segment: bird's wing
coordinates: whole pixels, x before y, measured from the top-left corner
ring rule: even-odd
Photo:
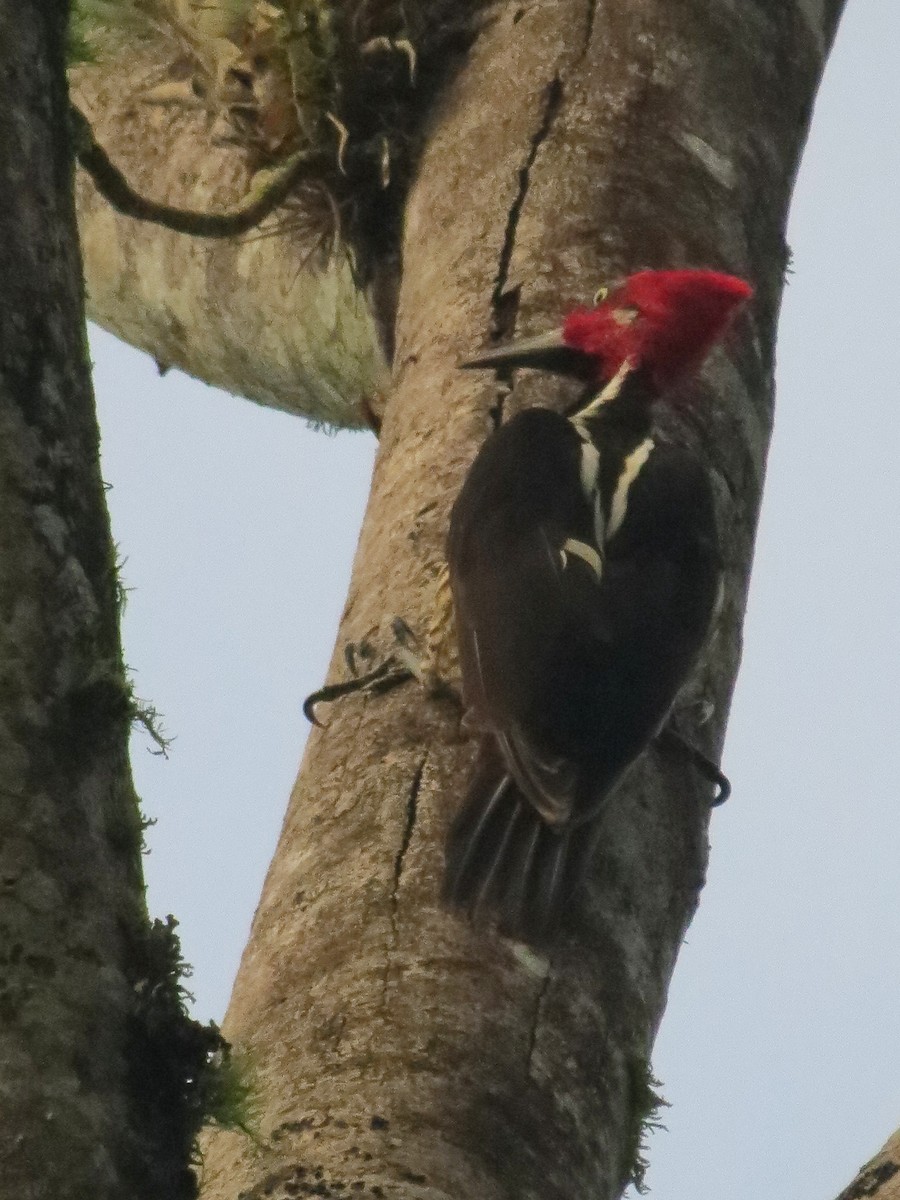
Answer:
[[[526,535],[505,542],[503,555],[492,554],[488,548],[499,543],[490,534],[491,517],[473,539],[483,548],[469,571],[455,573],[452,580],[465,700],[496,737],[507,766],[519,789],[549,825],[564,825],[570,820],[579,787],[579,770],[568,752],[571,748],[551,736],[559,717],[557,687],[566,689],[566,675],[596,672],[602,652],[599,621],[593,620],[590,630],[575,628],[577,616],[587,607],[594,614],[599,600],[602,572],[601,553],[582,527],[571,531],[553,519],[530,529]],[[591,638],[591,663],[577,661],[587,635]]]
[[[483,490],[477,522],[451,524],[450,560],[465,699],[494,735],[519,790],[547,823],[558,827],[589,816],[657,731],[702,646],[715,597],[718,575],[715,528],[709,483],[700,464],[684,450],[660,445],[644,457],[623,498],[614,483],[606,498],[607,517],[616,509],[609,541],[599,544],[593,512],[581,490],[562,498],[558,486],[547,487],[545,508],[537,464],[507,455],[475,478]],[[542,453],[553,455],[550,426],[543,431]],[[521,484],[502,477],[502,472],[522,468]],[[530,506],[529,520],[521,520],[522,502]],[[488,494],[496,483],[496,500]]]

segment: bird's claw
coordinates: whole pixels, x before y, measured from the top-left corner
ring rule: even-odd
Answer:
[[[320,728],[328,727],[318,719],[315,710],[319,703],[330,703],[356,692],[380,692],[388,690],[410,679],[412,674],[391,655],[381,662],[378,666],[363,674],[354,674],[352,678],[331,684],[327,684],[310,694],[303,703],[303,713],[307,720]],[[354,653],[345,651],[345,657],[349,665]]]
[[[397,39],[382,35],[371,38],[360,47],[360,54],[364,56],[382,52],[402,54],[406,59],[408,64],[409,80],[410,86],[414,86],[417,66],[417,52],[411,41],[405,38]]]
[[[337,132],[338,142],[336,158],[338,167],[342,175],[346,175],[346,152],[350,137],[350,132],[346,125],[332,112],[326,110],[325,117],[333,126]]]
[[[411,676],[417,679],[429,696],[434,696],[448,694],[448,684],[436,672],[430,655],[423,650],[421,640],[402,617],[396,616],[391,623],[391,629],[395,639],[394,657],[409,671]]]
[[[359,658],[367,662],[374,658],[375,650],[365,638],[358,643],[348,642],[344,648],[344,660],[350,674],[355,677],[360,674]]]
[[[461,703],[455,690],[434,670],[429,656],[422,651],[420,639],[402,617],[395,617],[390,624],[395,641],[394,649],[382,662],[360,674],[360,660],[367,665],[375,656],[374,647],[365,639],[358,643],[349,642],[344,648],[344,659],[351,678],[323,686],[310,694],[303,703],[303,714],[311,724],[324,728],[328,727],[316,716],[316,706],[321,703],[330,703],[356,692],[382,693],[411,679],[417,679],[430,697],[448,697]]]
[[[667,749],[675,749],[686,756],[696,771],[706,780],[718,788],[716,795],[710,803],[710,807],[716,807],[726,802],[731,794],[731,783],[725,774],[701,751],[689,742],[669,724],[663,728],[657,736],[657,743]]]

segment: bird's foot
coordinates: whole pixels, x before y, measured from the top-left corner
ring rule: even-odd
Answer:
[[[429,697],[449,697],[459,701],[458,693],[436,670],[433,657],[428,651],[423,649],[421,641],[403,617],[395,617],[390,624],[395,640],[394,656],[421,685]]]
[[[718,789],[710,805],[714,807],[723,804],[731,795],[731,785],[726,775],[702,752],[685,739],[670,723],[661,730],[656,739],[657,744],[666,750],[674,750],[684,755],[699,774]]]
[[[317,718],[316,707],[321,703],[330,703],[356,692],[365,692],[377,694],[387,691],[411,678],[411,672],[400,663],[395,655],[389,655],[376,666],[367,666],[375,657],[374,649],[368,641],[364,639],[358,643],[347,643],[344,649],[344,658],[351,677],[345,680],[325,685],[308,696],[303,704],[303,715],[313,724],[322,728],[327,727]],[[361,670],[364,665],[369,669]]]
[[[312,724],[325,728],[315,712],[320,703],[329,703],[358,692],[381,694],[411,679],[418,680],[430,698],[449,698],[462,705],[455,689],[437,673],[429,656],[421,650],[419,639],[402,617],[397,617],[390,623],[395,642],[393,650],[378,665],[371,665],[375,657],[375,650],[365,638],[359,643],[348,643],[344,649],[344,658],[351,678],[323,686],[310,694],[303,703],[303,713]]]
[[[708,697],[700,696],[685,703],[680,703],[677,708],[677,713],[679,720],[686,720],[699,728],[710,721],[716,710],[716,704]]]

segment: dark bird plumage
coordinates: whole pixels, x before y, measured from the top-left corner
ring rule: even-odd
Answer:
[[[654,313],[650,330],[640,329],[644,313],[624,284],[580,329],[592,336],[604,322],[608,335],[581,352],[580,373],[592,359],[597,385],[617,374],[613,383],[570,418],[539,407],[520,412],[488,438],[472,465],[453,510],[447,544],[465,701],[484,734],[476,767],[448,842],[445,899],[474,916],[490,916],[510,935],[534,938],[553,930],[584,869],[596,839],[602,807],[624,774],[662,726],[706,639],[719,590],[719,557],[711,486],[702,465],[690,451],[664,442],[653,429],[652,408],[672,384],[695,369],[749,288],[737,280],[714,307],[708,294],[723,277],[707,272],[643,272],[661,285],[647,294],[658,300],[668,278],[703,275],[700,295],[711,315],[698,326],[679,308],[683,344],[657,335],[661,324],[669,334],[675,318]],[[547,353],[547,338],[525,344],[527,362]],[[512,346],[505,359],[521,363],[522,347]],[[669,357],[654,356],[651,332]],[[571,347],[573,314],[566,327]]]

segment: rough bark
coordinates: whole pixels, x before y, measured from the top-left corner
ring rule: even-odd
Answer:
[[[127,755],[131,710],[118,639],[118,584],[106,510],[85,340],[81,265],[76,232],[64,69],[66,6],[0,1],[0,410],[0,1036],[0,1197],[18,1200],[112,1200],[176,1194],[185,1180],[184,1145],[162,1150],[140,1099],[154,1090],[135,1042],[138,985],[147,930],[140,865],[141,828]]]
[[[218,1133],[206,1148],[206,1194],[209,1198],[356,1194],[425,1199],[616,1197],[633,1171],[648,1059],[680,942],[697,903],[706,865],[709,792],[682,763],[648,751],[611,806],[595,868],[573,920],[549,955],[541,956],[451,918],[437,906],[442,839],[473,755],[452,704],[428,700],[410,685],[383,696],[347,698],[328,712],[329,727],[312,735],[233,994],[225,1030],[255,1061],[263,1108],[261,1145]],[[709,369],[705,406],[671,419],[670,434],[697,447],[717,481],[727,561],[727,597],[719,629],[690,698],[715,705],[711,721],[697,728],[698,703],[684,705],[680,725],[713,752],[720,747],[739,653],[740,629],[771,419],[774,333],[787,257],[784,234],[789,197],[819,78],[841,8],[840,0],[635,0],[627,5],[561,0],[501,5],[445,100],[408,204],[393,393],[387,408],[371,497],[332,670],[338,675],[343,643],[367,638],[388,651],[387,619],[399,612],[420,629],[428,624],[450,502],[498,403],[558,402],[559,390],[545,380],[522,380],[506,399],[488,382],[455,371],[457,358],[499,328],[535,332],[624,268],[685,264],[719,266],[747,276],[758,288],[753,311]]]
[[[888,1139],[880,1152],[860,1169],[855,1178],[840,1194],[835,1200],[900,1200],[900,1129]]]

